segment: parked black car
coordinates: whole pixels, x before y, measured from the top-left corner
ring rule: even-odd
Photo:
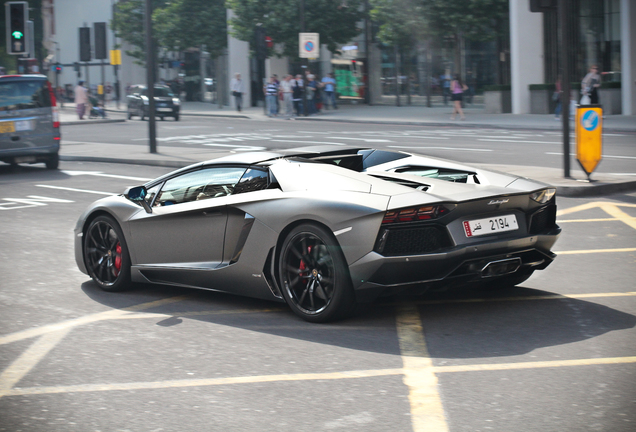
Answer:
[[[155,85],[154,90],[154,95],[156,115],[162,120],[166,117],[172,117],[177,121],[179,120],[180,108],[180,102],[178,95],[174,94],[170,87],[163,85]],[[130,88],[130,93],[127,97],[128,106],[127,110],[128,116],[128,120],[134,116],[138,116],[143,120],[148,117],[149,103],[147,95],[147,87],[143,85],[135,85]]]

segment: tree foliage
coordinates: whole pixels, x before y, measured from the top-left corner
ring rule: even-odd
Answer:
[[[153,15],[155,34],[160,45],[172,51],[181,51],[193,47],[204,45],[213,58],[221,54],[227,45],[227,30],[225,0],[175,0],[166,6],[155,11]]]
[[[320,44],[326,44],[330,52],[336,52],[339,45],[349,42],[360,33],[358,24],[363,17],[362,0],[300,0],[296,1],[282,0],[227,0],[227,5],[233,12],[235,16],[231,21],[232,31],[233,36],[244,41],[253,42],[255,37],[255,30],[259,24],[265,27],[267,36],[270,36],[275,44],[281,44],[282,51],[274,54],[298,58],[298,34],[301,30],[300,1],[304,1],[304,12],[305,32],[314,32],[320,34]]]

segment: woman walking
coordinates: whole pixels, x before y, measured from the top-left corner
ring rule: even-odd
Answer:
[[[454,103],[454,110],[450,120],[454,120],[457,114],[459,114],[461,120],[465,120],[465,116],[461,106],[462,101],[463,97],[463,92],[469,88],[464,84],[462,82],[460,77],[457,73],[451,83],[451,93],[452,91],[451,99]]]

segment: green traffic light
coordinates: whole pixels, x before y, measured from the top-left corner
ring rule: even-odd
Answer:
[[[24,36],[22,32],[18,31],[14,31],[12,34],[12,36],[16,39],[20,39]]]

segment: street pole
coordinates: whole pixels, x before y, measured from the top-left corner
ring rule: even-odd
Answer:
[[[307,91],[306,93],[308,77],[305,73],[307,69],[308,62],[305,58],[301,58],[301,65],[304,66],[305,71],[303,71],[303,77],[301,74],[303,81],[302,105],[303,107],[303,115],[306,116],[308,115],[307,104]],[[301,33],[304,33],[306,31],[305,24],[304,9],[305,11],[305,0],[300,0],[300,23]]]
[[[561,88],[562,92],[561,96],[562,116],[563,146],[563,160],[564,178],[570,178],[570,111],[570,72],[568,52],[570,46],[569,41],[569,21],[567,4],[567,0],[559,0],[558,5],[558,9],[560,28],[560,36],[561,44],[560,48],[561,66],[562,71],[561,78]]]
[[[150,153],[157,153],[156,140],[155,104],[154,95],[154,79],[155,59],[152,35],[152,7],[151,0],[145,0],[145,17],[144,17],[146,37],[146,69],[147,87],[148,109],[149,141]]]

